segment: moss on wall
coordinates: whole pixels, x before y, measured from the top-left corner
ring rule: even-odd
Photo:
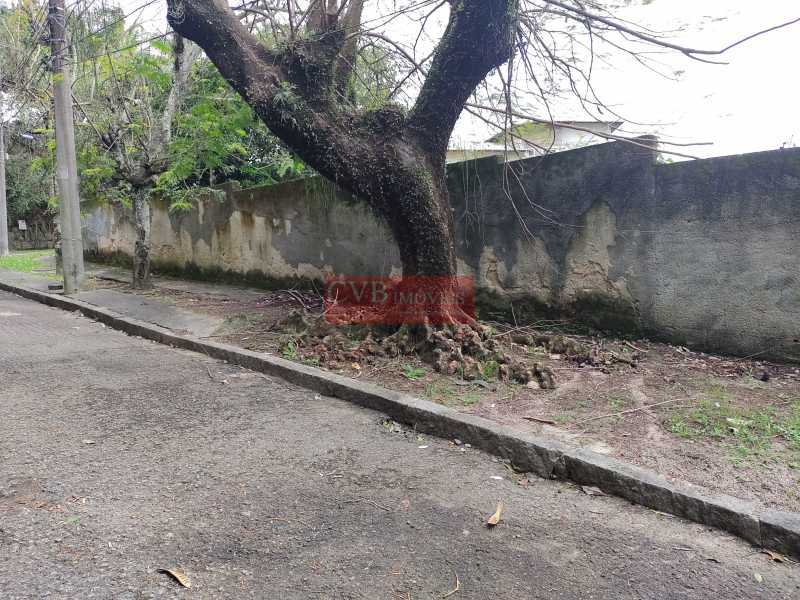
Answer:
[[[157,275],[207,282],[247,286],[267,290],[295,289],[300,290],[321,290],[324,285],[322,281],[305,277],[296,276],[290,277],[277,277],[269,275],[260,270],[254,269],[244,273],[224,269],[220,267],[203,267],[191,262],[183,264],[154,260],[151,266],[152,272]],[[132,268],[132,262],[129,256],[121,252],[105,254],[95,252],[87,253],[86,258],[90,261],[125,268]]]
[[[624,335],[639,336],[642,332],[640,318],[635,308],[629,301],[597,292],[581,292],[567,309],[569,315],[578,321],[603,332]]]

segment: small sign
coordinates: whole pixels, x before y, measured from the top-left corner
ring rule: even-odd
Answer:
[[[22,231],[28,230],[27,229],[27,224],[25,220],[18,220],[18,229]]]

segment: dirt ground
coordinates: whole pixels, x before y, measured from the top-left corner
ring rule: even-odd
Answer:
[[[469,382],[434,372],[429,365],[412,356],[389,358],[372,356],[320,366],[318,358],[278,325],[293,309],[319,315],[322,309],[320,297],[295,290],[231,293],[163,283],[144,294],[186,309],[225,318],[224,324],[213,336],[218,341],[330,369],[347,376],[364,379],[487,418],[523,431],[545,434],[655,470],[666,477],[687,480],[719,492],[789,510],[800,511],[800,370],[796,366],[775,364],[752,359],[717,356],[646,340],[633,341],[569,334],[565,336],[622,358],[611,365],[592,366],[578,363],[544,349],[517,345],[510,338],[519,328],[493,322],[503,349],[516,358],[543,363],[554,371],[558,385],[554,391],[496,380],[494,365],[483,365],[481,380]],[[127,288],[124,284],[100,280],[98,287]]]

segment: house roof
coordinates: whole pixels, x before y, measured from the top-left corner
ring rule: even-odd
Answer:
[[[596,120],[590,121],[568,120],[559,120],[555,119],[553,123],[546,122],[542,123],[527,121],[513,126],[511,130],[514,135],[524,138],[549,133],[551,130],[560,128],[569,129],[571,126],[584,129],[590,129],[594,126],[603,125],[608,126],[609,132],[613,132],[620,127],[623,123],[622,121],[602,121]],[[496,134],[487,140],[487,143],[502,143],[507,132],[503,131]]]
[[[478,142],[458,140],[451,140],[447,150],[452,151],[493,151],[502,152],[506,150],[506,145],[499,143],[494,143],[489,141],[485,142]]]

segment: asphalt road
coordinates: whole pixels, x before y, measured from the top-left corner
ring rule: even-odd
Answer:
[[[379,414],[189,352],[179,351],[112,331],[92,321],[0,292],[0,599],[30,598],[399,599],[705,599],[800,598],[800,567],[776,563],[736,538],[611,498],[584,494],[569,484],[533,478],[526,488],[502,463],[481,452],[385,424]],[[185,590],[158,568],[184,569],[193,587]],[[500,500],[506,505],[502,522],[492,530],[483,524]]]

